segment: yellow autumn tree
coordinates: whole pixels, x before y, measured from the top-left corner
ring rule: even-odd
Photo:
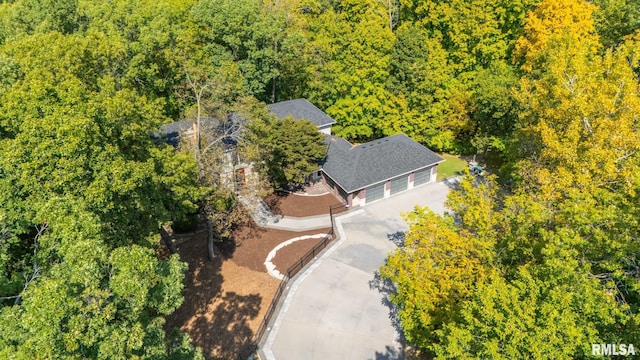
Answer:
[[[598,36],[595,29],[593,15],[596,6],[585,0],[543,0],[527,17],[524,28],[525,35],[516,42],[515,58],[522,63],[523,70],[530,71],[534,70],[544,56],[548,48],[563,38],[570,38],[578,42],[589,44],[590,48],[595,49],[598,45]]]
[[[453,218],[442,218],[426,208],[418,208],[406,215],[405,219],[410,226],[410,230],[406,235],[405,244],[388,257],[387,262],[380,270],[382,278],[389,280],[395,285],[397,290],[391,297],[392,302],[398,306],[398,316],[403,328],[407,340],[421,348],[427,348],[435,339],[435,331],[443,324],[453,319],[458,312],[463,301],[471,296],[475,284],[485,278],[490,270],[487,266],[488,258],[488,246],[461,235],[453,222]]]
[[[546,49],[544,66],[538,73],[525,76],[521,82],[521,91],[517,97],[525,110],[521,114],[521,126],[519,134],[519,154],[524,158],[519,167],[521,175],[530,179],[550,201],[562,197],[571,189],[592,193],[603,187],[629,189],[634,170],[633,159],[640,149],[640,133],[638,129],[637,115],[640,111],[640,101],[637,77],[629,63],[629,51],[622,49],[616,52],[610,51],[600,55],[589,49],[589,44],[581,43],[576,39],[565,37],[566,45]]]

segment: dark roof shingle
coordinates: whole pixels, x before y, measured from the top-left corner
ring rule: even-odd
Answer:
[[[282,119],[288,116],[291,116],[297,120],[305,119],[310,121],[319,127],[335,124],[336,121],[305,99],[295,99],[293,100],[284,101],[268,105],[269,109],[277,118]]]
[[[344,139],[333,136],[327,138],[328,147],[326,160],[323,166],[323,171],[336,182],[348,193],[388,180],[392,178],[434,165],[444,160],[432,151],[402,134],[396,135],[376,140],[357,146],[353,146]]]

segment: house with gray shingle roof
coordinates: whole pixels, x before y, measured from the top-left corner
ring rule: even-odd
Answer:
[[[308,120],[315,124],[320,132],[328,135],[324,141],[328,145],[326,157],[318,170],[308,178],[312,181],[321,181],[329,187],[331,191],[349,206],[361,206],[371,202],[420,185],[436,181],[437,166],[445,160],[432,151],[403,134],[394,135],[359,145],[353,145],[344,139],[331,135],[331,126],[337,122],[305,99],[295,99],[268,105],[271,112],[280,120],[290,116],[297,120]],[[160,131],[165,141],[177,143],[180,134],[191,131],[192,121],[178,121],[162,127]],[[204,128],[219,131],[220,124],[212,118],[204,118],[203,123]],[[231,126],[245,121],[231,113],[229,118]],[[251,169],[251,164],[243,164],[242,173],[244,178],[244,168]],[[229,144],[235,145],[234,139],[230,139]]]
[[[403,134],[398,134],[355,146],[344,139],[329,135],[325,140],[328,146],[326,158],[320,169],[311,179],[321,179],[331,190],[336,195],[350,206],[359,206],[426,183],[435,182],[438,164],[444,160],[432,151]],[[331,126],[337,122],[305,99],[295,99],[269,105],[270,111],[280,119],[291,116],[295,119],[306,119],[315,124],[320,132],[331,135]]]
[[[328,145],[327,156],[321,170],[323,182],[340,198],[349,206],[360,206],[365,204],[417,186],[436,181],[437,165],[445,160],[432,151],[403,134],[398,134],[355,146],[340,137],[329,136],[326,141]]]

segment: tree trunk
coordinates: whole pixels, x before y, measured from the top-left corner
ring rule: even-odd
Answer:
[[[214,243],[213,227],[211,221],[207,215],[206,221],[208,236],[208,254],[209,260],[215,260]]]
[[[199,160],[200,152],[200,142],[201,120],[201,95],[202,94],[198,93],[196,98],[197,102],[197,112],[196,127],[194,136],[195,140],[195,146],[196,156],[197,156],[196,160]]]
[[[171,239],[169,235],[164,228],[165,227],[161,227],[161,237],[171,254],[176,254],[177,252],[175,245]]]

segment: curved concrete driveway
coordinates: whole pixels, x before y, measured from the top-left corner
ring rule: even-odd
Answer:
[[[335,360],[352,359],[398,359],[403,357],[398,344],[398,336],[389,317],[389,309],[384,303],[385,295],[369,284],[374,280],[375,271],[384,263],[387,254],[396,247],[390,238],[409,229],[399,214],[412,210],[415,205],[428,206],[437,213],[442,213],[449,187],[443,183],[425,185],[371,204],[355,212],[337,218],[337,226],[341,239],[323,254],[322,258],[309,267],[300,277],[293,281],[281,309],[264,341],[260,355],[267,359],[288,360],[310,359]]]

